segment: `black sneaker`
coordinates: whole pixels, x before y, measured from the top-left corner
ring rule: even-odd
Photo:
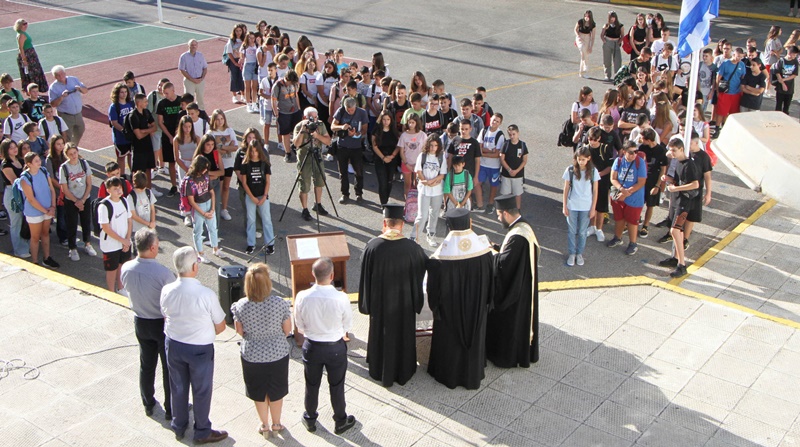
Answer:
[[[676,267],[678,264],[678,259],[674,257],[670,257],[659,262],[659,266],[664,267]]]
[[[658,243],[665,244],[665,243],[669,243],[673,241],[673,238],[670,233],[667,233],[659,239],[658,238]]]
[[[60,264],[55,261],[52,257],[49,257],[42,261],[42,264],[48,267],[53,268],[59,268]]]
[[[305,221],[311,221],[312,219],[312,217],[308,209],[306,208],[304,208],[301,213],[302,217]]]
[[[269,255],[273,255],[275,252],[275,250],[274,245],[268,245],[266,249],[266,253]]]
[[[356,202],[360,203],[361,202],[363,201],[363,196],[361,194],[357,194],[356,197]]]
[[[623,244],[623,243],[621,239],[614,236],[611,240],[606,243],[607,247],[611,248],[619,246]]]
[[[172,420],[172,416],[171,412],[167,411],[165,414],[164,419],[168,421],[170,421]]]
[[[247,246],[245,250],[245,254],[252,254],[254,251],[255,247],[253,246]]]
[[[355,416],[349,415],[346,420],[342,422],[335,425],[335,434],[339,435],[345,432],[354,426],[356,421]]]
[[[287,153],[284,157],[284,161],[287,163],[291,162],[291,153]]]
[[[154,407],[154,405],[147,405],[149,406],[145,406],[145,413],[148,417],[153,415]]]
[[[681,264],[677,265],[674,271],[670,273],[670,276],[674,278],[678,278],[686,275],[687,274],[687,270],[685,265],[679,265]]]
[[[169,197],[174,197],[178,192],[177,188],[176,186],[172,186],[168,192],[167,195]]]
[[[308,432],[315,432],[317,428],[316,423],[317,419],[308,417],[304,414],[302,418],[303,425],[305,426]]]
[[[684,250],[688,249],[690,245],[689,242],[688,238],[684,238],[683,244],[684,246]]]
[[[344,204],[348,202],[349,200],[349,196],[347,195],[342,195],[338,201],[340,204]]]
[[[639,233],[638,233],[641,238],[647,238],[649,234],[648,227],[646,226],[642,226],[639,231]]]
[[[656,224],[655,223],[655,227],[662,228],[669,227],[669,226],[671,222],[669,219],[670,218],[666,218]]]
[[[312,210],[316,212],[320,215],[325,216],[329,215],[329,212],[325,209],[321,203],[317,203],[313,206]]]

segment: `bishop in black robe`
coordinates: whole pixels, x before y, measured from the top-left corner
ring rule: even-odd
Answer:
[[[420,246],[402,235],[402,205],[384,205],[384,232],[367,243],[362,259],[359,293],[359,311],[370,316],[369,334],[366,360],[369,366],[369,376],[389,387],[395,382],[404,385],[416,371],[416,314],[420,313],[424,303],[423,282],[427,257]]]
[[[484,236],[479,236],[472,231],[468,210],[460,207],[447,212],[447,224],[452,230],[429,260],[427,281],[428,303],[434,317],[428,372],[439,382],[452,389],[461,386],[467,389],[478,389],[483,378],[486,361],[485,339],[486,335],[486,319],[492,294],[493,270],[494,259],[488,239]]]
[[[539,357],[538,310],[538,286],[537,263],[540,248],[530,225],[522,219],[516,206],[515,196],[503,196],[496,199],[498,218],[509,231],[495,259],[495,286],[493,302],[494,309],[488,315],[486,346],[488,359],[498,367],[529,367],[531,363],[537,362]]]

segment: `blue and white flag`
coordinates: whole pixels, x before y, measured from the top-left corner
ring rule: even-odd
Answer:
[[[700,50],[710,42],[710,20],[719,16],[719,0],[683,0],[681,10],[679,26],[678,53],[681,58],[689,56],[692,53]]]

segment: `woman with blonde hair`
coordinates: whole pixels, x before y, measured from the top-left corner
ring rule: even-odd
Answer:
[[[38,85],[41,93],[48,92],[48,83],[37,53],[33,46],[32,40],[27,32],[28,28],[28,23],[25,19],[19,18],[15,23],[13,28],[17,35],[18,53],[17,60],[20,76],[21,86],[23,90],[27,91],[28,84],[33,83]]]
[[[273,294],[272,284],[269,267],[262,262],[249,267],[244,280],[245,297],[236,302],[231,308],[237,333],[243,338],[240,347],[242,370],[247,397],[254,401],[260,424],[257,431],[266,438],[271,433],[279,433],[285,429],[281,422],[282,400],[288,393],[288,371],[290,346],[286,338],[292,329],[290,303]]]
[[[589,56],[592,52],[593,46],[595,40],[596,24],[593,18],[593,14],[591,10],[587,10],[584,14],[583,18],[578,21],[574,29],[575,35],[575,43],[580,53],[581,57],[579,67],[579,77],[585,77],[589,69]]]
[[[654,105],[652,126],[658,134],[660,138],[660,141],[669,141],[671,136],[678,131],[671,118],[671,113],[674,114],[670,102],[666,93],[660,93],[654,97]]]

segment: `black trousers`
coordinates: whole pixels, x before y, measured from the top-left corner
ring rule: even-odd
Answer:
[[[69,249],[73,249],[77,248],[76,240],[78,224],[79,222],[81,226],[82,238],[85,243],[91,241],[91,222],[92,212],[89,202],[85,203],[83,211],[79,211],[74,202],[65,198],[64,201],[64,208],[66,224],[66,229],[69,247]]]
[[[390,163],[385,163],[382,159],[375,157],[375,168],[378,184],[378,191],[381,205],[386,204],[391,196],[392,183],[394,179],[398,164],[397,162],[397,158],[393,159]]]
[[[347,344],[342,340],[335,342],[315,342],[305,338],[303,346],[303,354],[304,372],[306,385],[305,392],[305,411],[304,418],[314,421],[317,417],[318,399],[319,390],[323,373],[323,367],[327,371],[330,397],[334,414],[333,419],[337,422],[343,422],[347,419],[344,387],[345,377],[347,369]]]
[[[134,316],[135,332],[140,348],[140,367],[139,380],[140,390],[143,406],[150,406],[155,405],[155,380],[157,363],[160,357],[162,367],[163,385],[165,396],[163,406],[166,411],[171,413],[171,404],[169,374],[165,349],[164,319],[146,319]]]
[[[789,116],[789,110],[793,96],[793,94],[785,93],[781,92],[782,87],[778,86],[776,90],[775,102],[776,101],[775,111],[781,111]]]
[[[343,196],[349,196],[349,192],[350,186],[349,182],[348,163],[352,165],[355,172],[355,194],[359,196],[363,194],[363,162],[362,147],[354,148],[345,148],[338,146],[337,157],[341,183],[341,192]]]

